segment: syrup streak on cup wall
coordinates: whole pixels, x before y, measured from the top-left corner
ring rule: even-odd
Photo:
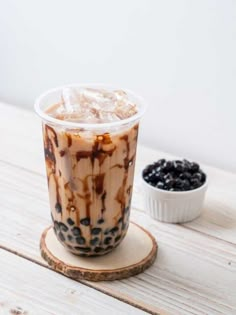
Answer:
[[[145,104],[143,100],[128,90],[118,90],[107,86],[89,85],[72,85],[51,90],[42,95],[36,102],[35,107],[36,112],[43,119],[43,127],[44,147],[51,213],[55,232],[58,239],[69,251],[81,256],[104,255],[120,244],[126,234],[129,224],[130,207],[132,194],[139,121],[145,110]]]

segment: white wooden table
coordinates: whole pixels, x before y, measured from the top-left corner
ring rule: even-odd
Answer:
[[[165,224],[153,220],[145,214],[142,204],[142,195],[140,185],[139,172],[148,163],[167,155],[144,147],[139,146],[137,158],[135,185],[131,219],[150,230],[158,241],[159,249],[157,260],[151,268],[138,276],[119,281],[94,283],[84,281],[76,282],[50,270],[39,254],[39,239],[44,228],[50,224],[50,217],[42,147],[41,124],[35,113],[0,103],[0,261],[0,314],[55,314],[143,314],[147,313],[158,314],[236,314],[236,175],[206,166],[210,181],[203,215],[195,221],[180,225]]]

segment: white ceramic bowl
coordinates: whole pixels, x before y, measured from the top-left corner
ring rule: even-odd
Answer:
[[[201,213],[207,188],[207,181],[199,188],[187,191],[168,191],[156,188],[147,183],[142,176],[142,183],[144,191],[144,195],[145,209],[149,213],[151,217],[157,220],[170,223],[182,223],[187,222],[193,220],[198,217]]]

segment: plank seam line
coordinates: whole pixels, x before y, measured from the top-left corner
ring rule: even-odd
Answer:
[[[135,308],[139,309],[153,315],[168,315],[164,310],[162,314],[161,310],[160,312],[155,312],[145,306],[138,304],[139,303],[125,298],[120,297],[114,293],[113,293],[108,290],[107,291],[97,287],[97,286],[82,280],[75,280],[68,277],[52,269],[48,266],[32,258],[18,252],[16,250],[10,249],[2,245],[0,245],[0,249],[4,250],[31,262],[36,264],[53,272],[55,272],[61,276],[69,278],[70,280],[78,282],[102,293],[112,297]]]
[[[236,248],[236,244],[230,241],[225,240],[220,238],[219,237],[208,234],[205,232],[199,231],[196,229],[192,227],[190,227],[186,225],[188,223],[181,223],[183,224],[176,223],[176,225],[177,225],[183,229],[185,229],[193,231],[201,235],[206,236],[214,240],[215,240],[219,241],[223,243],[229,244]],[[144,214],[146,212],[138,208],[134,205],[131,207],[138,212]]]
[[[0,159],[0,162],[4,164],[7,164],[8,165],[22,170],[33,174],[44,178],[45,177],[44,175],[40,173],[26,168],[10,162]]]
[[[215,236],[213,236],[209,234],[208,234],[205,232],[199,231],[192,227],[189,227],[184,224],[179,224],[179,226],[182,226],[180,227],[185,228],[192,231],[196,232],[196,233],[204,235],[212,239],[215,239],[221,241],[223,243],[229,244],[236,248],[236,244],[230,241],[227,241]]]

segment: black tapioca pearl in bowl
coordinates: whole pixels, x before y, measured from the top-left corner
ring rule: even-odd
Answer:
[[[175,163],[174,161],[174,166],[175,172],[180,173],[182,173],[184,170],[184,168],[181,162],[176,161]]]
[[[70,218],[68,218],[67,221],[67,223],[71,226],[75,224],[75,222]]]
[[[95,238],[90,240],[90,244],[93,245],[97,245],[99,243],[99,239],[100,238],[96,237]]]
[[[76,239],[75,239],[77,243],[77,244],[82,245],[84,245],[86,243],[85,238],[80,236],[81,237],[76,237]]]
[[[190,181],[190,182],[192,186],[192,188],[198,188],[200,185],[200,181],[198,179],[194,178],[193,177]]]
[[[92,236],[93,235],[97,235],[102,231],[101,228],[93,228],[91,231]]]
[[[81,231],[79,227],[73,227],[71,230],[72,234],[75,236],[80,236],[81,235]]]
[[[154,163],[146,167],[143,172],[143,187],[145,194],[147,212],[155,219],[170,223],[182,223],[193,220],[200,215],[203,207],[205,194],[207,187],[207,177],[206,175],[197,163],[185,160],[180,160],[166,161],[164,165],[159,165],[157,168],[157,163]],[[158,175],[158,180],[152,181],[154,174]],[[160,175],[163,171],[164,175],[163,179],[160,179]],[[165,209],[161,211],[160,209]]]
[[[58,201],[55,205],[55,209],[57,213],[62,213],[62,207],[60,203]]]
[[[90,218],[86,217],[88,218],[84,218],[80,220],[80,222],[82,225],[89,226],[90,224]]]
[[[199,164],[198,164],[194,162],[192,162],[191,165],[191,172],[193,173],[198,172],[200,168]]]
[[[104,244],[107,245],[109,245],[111,243],[112,239],[112,237],[106,237],[104,240]]]
[[[143,177],[144,181],[150,185],[162,190],[171,191],[188,191],[193,190],[202,186],[206,183],[206,175],[200,168],[199,164],[184,159],[182,160],[165,161],[163,165],[159,163],[159,161],[147,166],[143,171]],[[190,186],[186,184],[185,180],[190,181]],[[164,176],[162,179],[159,175],[163,172]]]
[[[68,228],[64,223],[60,222],[59,223],[59,227],[62,232],[67,232],[68,230]]]

